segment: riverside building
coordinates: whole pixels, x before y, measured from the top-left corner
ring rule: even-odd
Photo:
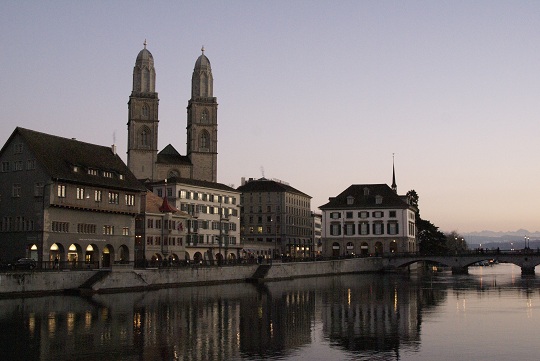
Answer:
[[[242,178],[242,185],[236,189],[241,193],[241,235],[244,251],[248,257],[276,258],[280,256],[295,258],[314,258],[314,245],[312,220],[310,208],[311,197],[283,182],[264,178],[256,179],[251,178],[247,181]]]

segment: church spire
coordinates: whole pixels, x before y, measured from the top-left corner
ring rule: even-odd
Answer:
[[[393,155],[393,168],[392,183],[391,187],[394,192],[397,193],[397,186],[395,178],[395,173],[394,156],[394,152]]]

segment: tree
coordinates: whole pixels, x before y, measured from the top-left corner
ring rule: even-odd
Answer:
[[[444,254],[448,253],[447,239],[444,233],[441,232],[434,224],[427,220],[423,220],[418,215],[416,222],[420,253],[425,254]]]
[[[466,251],[468,248],[467,244],[463,236],[461,236],[457,231],[453,231],[445,235],[446,236],[446,240],[448,251],[452,253],[461,252]]]
[[[418,208],[418,203],[419,197],[416,191],[413,189],[414,190],[409,190],[406,194],[407,197],[409,197],[411,204],[412,205]]]

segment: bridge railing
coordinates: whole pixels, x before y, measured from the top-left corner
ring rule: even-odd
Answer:
[[[386,252],[382,254],[382,257],[388,258],[395,257],[401,257],[412,258],[423,257],[446,256],[444,257],[453,256],[471,256],[484,255],[488,256],[505,255],[533,254],[540,254],[540,249],[535,250],[533,249],[527,248],[525,249],[512,249],[508,250],[494,249],[486,249],[464,250],[452,252],[429,253],[417,252]]]

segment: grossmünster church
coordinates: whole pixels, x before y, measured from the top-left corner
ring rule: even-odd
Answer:
[[[128,104],[128,139],[127,164],[129,168],[138,179],[145,181],[155,181],[173,177],[213,182],[217,182],[217,101],[213,94],[213,78],[209,59],[204,54],[204,48],[196,61],[192,77],[191,98],[188,102],[187,111],[187,140],[186,155],[182,155],[170,144],[158,152],[159,99],[156,90],[156,73],[153,56],[147,48],[145,40],[144,47],[137,56],[133,72],[133,88]]]

